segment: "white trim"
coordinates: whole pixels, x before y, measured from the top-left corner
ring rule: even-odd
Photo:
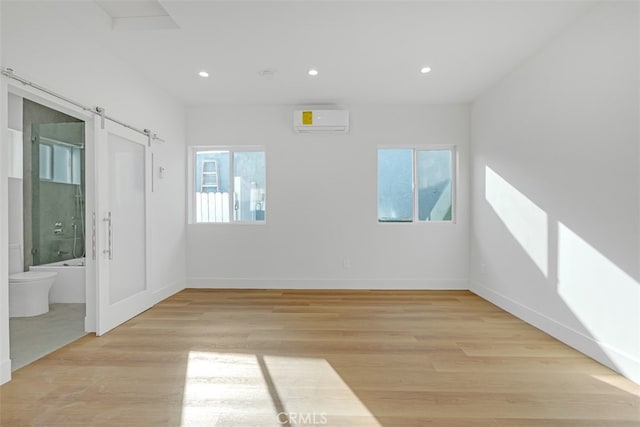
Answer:
[[[84,235],[85,241],[85,254],[86,258],[85,269],[85,293],[86,297],[85,322],[85,332],[95,333],[96,329],[98,312],[97,305],[98,283],[97,268],[97,255],[98,247],[93,245],[93,216],[97,211],[97,201],[98,195],[96,181],[96,174],[97,170],[96,159],[96,154],[97,150],[95,136],[94,123],[94,118],[85,121],[85,177],[85,231]],[[96,214],[96,221],[100,218]]]
[[[536,327],[564,343],[601,363],[635,382],[640,384],[640,360],[613,347],[609,345],[575,330],[568,326],[483,285],[476,281],[471,281],[470,291],[512,314],[531,325]]]
[[[95,333],[96,329],[96,323],[95,319],[93,319],[85,315],[84,320],[84,329],[86,333]]]
[[[412,147],[412,193],[413,197],[412,204],[412,223],[419,223],[419,200],[418,165],[418,156],[417,154],[418,150],[414,147]]]
[[[0,81],[0,131],[0,311],[1,315],[0,322],[0,385],[11,380],[10,341],[8,301],[9,303],[8,280],[8,204],[8,161],[7,163],[8,152],[7,133],[3,130],[8,128],[8,91],[7,79],[3,78]]]
[[[451,149],[451,177],[452,181],[451,186],[451,195],[452,207],[451,218],[450,223],[455,224],[457,223],[458,214],[457,214],[459,202],[457,198],[458,196],[458,184],[459,178],[458,174],[459,169],[459,151],[457,146],[453,146]]]
[[[174,281],[168,284],[164,287],[158,290],[153,291],[152,294],[153,305],[158,303],[183,290],[184,286],[180,285],[179,283]]]
[[[225,222],[219,221],[221,222],[196,222],[188,223],[188,226],[194,226],[199,227],[208,226],[212,227],[223,226],[250,226],[255,225],[257,226],[266,224],[266,220],[257,220],[253,221],[231,221]]]
[[[397,145],[389,144],[379,144],[376,149],[402,149],[425,150],[448,150],[454,149],[458,146],[455,144],[395,144]]]
[[[195,195],[196,177],[195,171],[196,159],[196,155],[197,151],[195,147],[187,146],[187,166],[186,170],[187,178],[186,180],[187,184],[187,221],[187,225],[198,224],[196,221],[196,203],[194,195]]]
[[[194,145],[192,146],[188,146],[188,148],[194,151],[201,151],[222,152],[226,151],[245,152],[261,151],[265,151],[265,145]]]
[[[11,365],[12,363],[10,359],[8,359],[1,362],[0,363],[0,385],[1,385],[10,381],[12,377],[11,374],[12,373],[11,369]]]
[[[235,215],[236,194],[234,174],[234,151],[229,150],[228,154],[229,162],[229,172],[228,176],[229,184],[229,195],[228,214],[229,222],[232,223],[236,222]],[[221,189],[218,187],[218,191]]]
[[[391,278],[385,279],[337,279],[305,278],[227,278],[205,277],[188,277],[186,288],[213,289],[333,289],[408,290],[469,290],[468,280],[464,279],[395,279]]]

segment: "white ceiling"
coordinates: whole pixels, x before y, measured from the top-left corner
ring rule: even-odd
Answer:
[[[581,1],[469,1],[371,1],[341,2],[304,0],[292,1],[182,1],[159,1],[179,28],[167,30],[142,27],[137,31],[117,31],[105,21],[85,20],[84,24],[92,36],[143,75],[183,101],[187,105],[222,104],[385,103],[464,103],[472,100],[547,43],[593,4]],[[310,77],[305,73],[311,66],[320,70],[317,78]],[[265,69],[276,70],[271,78],[261,77],[259,72]],[[212,76],[205,80],[197,76],[198,70],[207,70]],[[418,71],[426,64],[433,69],[425,76]],[[105,10],[96,3],[91,5],[103,15]]]

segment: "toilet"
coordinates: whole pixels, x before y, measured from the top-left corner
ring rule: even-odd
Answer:
[[[49,292],[56,279],[57,273],[53,272],[36,272],[32,271],[24,272],[23,269],[22,252],[19,244],[9,244],[9,317],[29,317],[44,314],[49,311]]]

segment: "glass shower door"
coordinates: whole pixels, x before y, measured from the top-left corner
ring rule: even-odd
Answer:
[[[32,265],[38,265],[84,257],[85,253],[85,179],[84,175],[85,169],[85,122],[60,123],[33,124],[31,128],[31,196],[31,209],[26,211],[31,214],[31,227],[26,230],[31,234],[27,241],[32,244],[25,249],[32,258]]]

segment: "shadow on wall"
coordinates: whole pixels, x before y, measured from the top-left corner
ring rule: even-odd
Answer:
[[[525,273],[529,277],[537,271],[539,277],[533,277],[529,282],[542,284],[532,299],[551,292],[556,294],[552,301],[544,300],[545,307],[535,307],[535,303],[527,307],[597,343],[599,354],[591,356],[629,376],[616,360],[622,355],[638,362],[640,356],[640,283],[585,240],[566,224],[556,219],[522,193],[490,167],[485,165],[485,199],[513,239],[535,267]]]

